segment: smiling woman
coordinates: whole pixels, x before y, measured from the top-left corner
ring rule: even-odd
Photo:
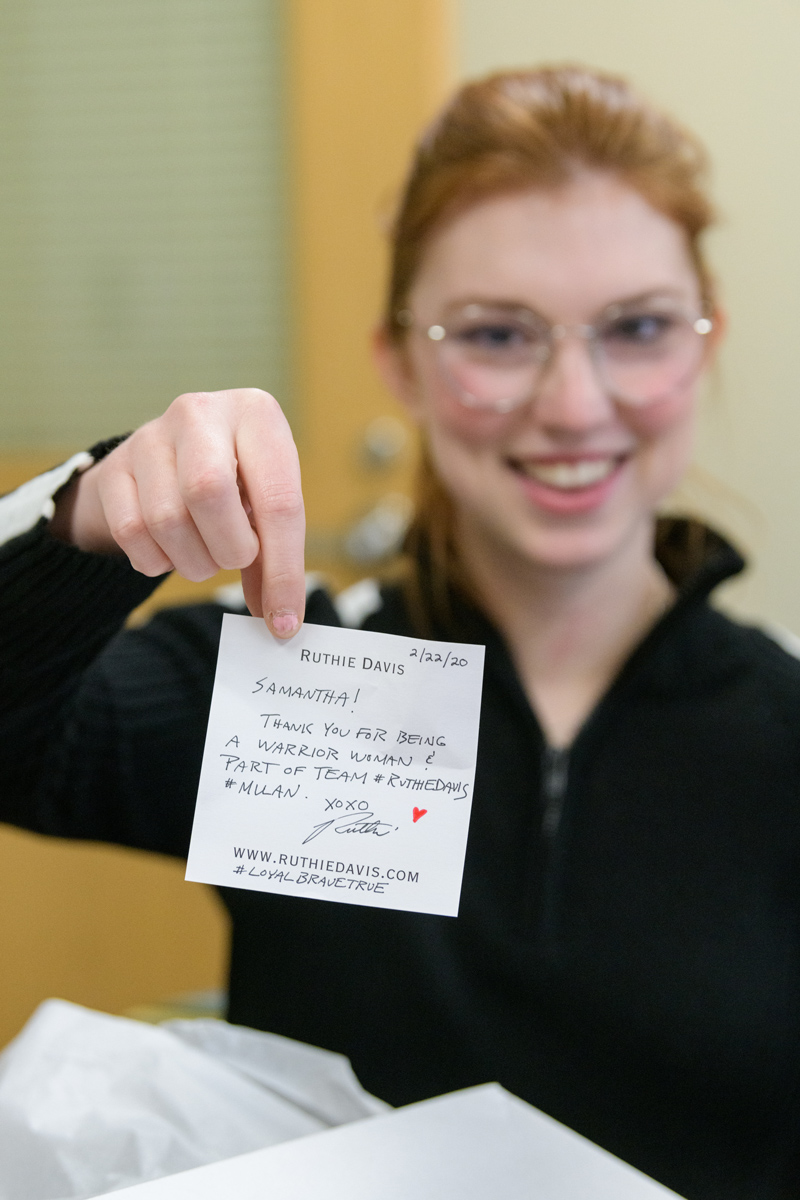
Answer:
[[[385,323],[376,345],[384,374],[423,429],[425,444],[413,541],[425,546],[432,573],[430,596],[446,612],[449,581],[471,588],[507,635],[524,687],[554,745],[569,743],[636,643],[671,601],[671,585],[651,553],[655,512],[689,465],[697,383],[723,327],[699,241],[713,214],[701,185],[705,157],[693,136],[643,102],[621,81],[570,68],[491,77],[464,87],[423,138],[394,228],[394,266]],[[540,622],[537,603],[558,608],[565,622]],[[425,626],[423,589],[416,580],[417,619]]]
[[[483,603],[506,631],[525,687],[555,745],[568,743],[656,613],[670,602],[670,585],[651,555],[655,511],[680,480],[690,458],[696,384],[709,340],[694,329],[701,307],[700,288],[681,228],[649,206],[638,193],[608,175],[585,172],[556,190],[528,191],[482,201],[434,235],[408,300],[422,327],[456,321],[448,359],[435,350],[447,347],[447,337],[431,342],[414,327],[402,342],[387,343],[385,359],[404,399],[422,426],[432,465],[430,484],[439,479],[453,518],[452,544]],[[572,598],[563,627],[544,628],[530,601],[553,602],[568,589]],[[613,614],[609,624],[593,619],[578,636],[574,572],[580,572],[581,608]],[[522,310],[530,319],[478,324],[465,314],[479,305],[482,311]],[[537,340],[530,331],[533,321],[562,335],[550,355],[545,334]],[[436,509],[420,505],[421,531]]]
[[[689,460],[698,381],[724,328],[699,245],[712,213],[700,185],[704,157],[690,135],[642,101],[624,82],[581,68],[554,68],[495,77],[464,88],[423,136],[394,228],[394,267],[386,312],[373,344],[381,371],[420,428],[425,450],[404,583],[368,592],[364,628],[487,646],[479,751],[459,919],[239,892],[224,895],[233,921],[229,1019],[348,1053],[365,1087],[397,1105],[492,1078],[692,1200],[779,1200],[800,1190],[800,907],[796,878],[800,847],[800,665],[760,632],[731,622],[707,603],[713,586],[743,566],[737,551],[696,522],[658,520],[657,509]],[[99,446],[57,498],[54,519],[31,523],[2,547],[1,622],[16,686],[0,731],[5,819],[53,834],[102,838],[182,856],[187,846],[221,620],[216,606],[171,611],[113,638],[124,615],[170,566],[197,580],[221,565],[240,568],[250,608],[280,637],[290,637],[304,616],[303,512],[296,452],[279,406],[265,393],[250,389],[185,395],[115,448]],[[306,616],[322,624],[339,620],[328,596],[314,590]]]

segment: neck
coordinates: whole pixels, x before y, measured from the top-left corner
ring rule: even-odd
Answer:
[[[524,689],[550,744],[567,746],[614,679],[626,659],[673,600],[674,590],[652,555],[653,525],[647,520],[615,554],[598,563],[567,569],[536,565],[505,553],[494,540],[466,527],[459,530],[459,547],[484,609],[505,637]]]

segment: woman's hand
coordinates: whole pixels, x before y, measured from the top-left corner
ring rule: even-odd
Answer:
[[[288,424],[276,400],[256,388],[193,394],[179,396],[161,417],[141,427],[107,457],[80,476],[59,500],[52,526],[54,534],[85,550],[103,553],[124,552],[136,570],[151,577],[173,569],[188,579],[201,582],[221,568],[240,568],[248,607],[254,615],[263,615],[277,636],[290,637],[302,622],[305,596],[303,555],[305,526],[298,457]]]

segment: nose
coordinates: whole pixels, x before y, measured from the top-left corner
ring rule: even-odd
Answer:
[[[586,340],[570,333],[555,341],[553,356],[542,380],[533,407],[534,414],[539,423],[555,431],[580,434],[614,419],[616,408],[601,380]]]

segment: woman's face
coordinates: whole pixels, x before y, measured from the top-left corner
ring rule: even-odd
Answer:
[[[689,461],[697,379],[684,379],[667,395],[638,406],[616,400],[599,377],[587,342],[573,332],[558,340],[531,401],[507,413],[470,408],[442,365],[441,350],[424,331],[475,304],[494,310],[522,307],[551,325],[594,326],[612,306],[654,305],[701,315],[699,287],[681,228],[649,206],[638,193],[611,177],[589,172],[560,190],[539,190],[491,198],[460,215],[432,239],[407,302],[414,321],[402,351],[384,346],[383,358],[398,391],[425,432],[436,467],[456,506],[460,533],[467,547],[477,538],[497,552],[540,566],[565,569],[589,566],[612,557],[648,526],[660,501],[675,487]]]

